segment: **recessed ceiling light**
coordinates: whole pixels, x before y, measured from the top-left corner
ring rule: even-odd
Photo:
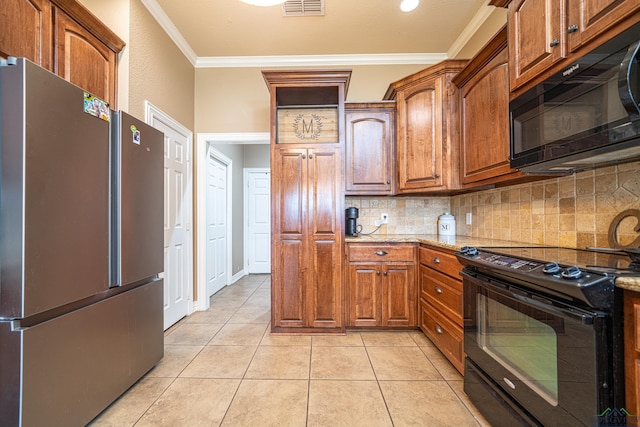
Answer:
[[[284,3],[287,0],[240,0],[243,2],[251,5],[258,6],[272,6]]]
[[[419,4],[419,0],[402,0],[400,7],[401,11],[405,12],[409,12],[414,10]]]

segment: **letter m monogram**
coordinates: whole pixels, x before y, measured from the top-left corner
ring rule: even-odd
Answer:
[[[303,129],[302,128],[303,133],[308,134],[309,134],[313,133],[314,123],[313,119],[312,118],[308,124],[307,124],[306,120],[303,119],[302,121],[302,125]]]

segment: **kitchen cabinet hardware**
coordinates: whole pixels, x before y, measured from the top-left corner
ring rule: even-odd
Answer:
[[[442,328],[438,325],[436,324],[434,328],[437,333],[441,335],[443,332]]]
[[[550,43],[549,46],[551,47],[555,47],[559,45],[560,43],[561,42],[557,39],[553,39]]]
[[[440,264],[441,260],[437,257],[435,257],[434,256],[433,261],[435,264]]]
[[[381,273],[382,272],[378,271],[376,273],[379,277]]]
[[[434,286],[434,289],[437,294],[442,294],[443,292],[442,288],[441,288],[438,286]]]
[[[313,153],[310,153],[309,155],[309,159],[313,159]]]
[[[375,251],[375,254],[379,256],[384,256],[388,254],[388,252],[383,250],[379,250]]]
[[[577,32],[579,28],[577,25],[573,24],[568,27],[567,31],[569,34]]]

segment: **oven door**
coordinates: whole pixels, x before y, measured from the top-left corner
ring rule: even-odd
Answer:
[[[544,426],[598,425],[598,415],[613,405],[611,364],[607,336],[610,332],[610,319],[605,313],[584,311],[530,292],[522,288],[491,278],[480,273],[463,271],[465,311],[464,343],[466,355],[510,397]]]

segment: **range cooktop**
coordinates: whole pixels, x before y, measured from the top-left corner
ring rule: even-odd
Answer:
[[[598,250],[584,250],[556,247],[486,247],[480,248],[464,247],[457,254],[459,260],[470,269],[484,272],[489,275],[495,276],[529,289],[564,299],[579,301],[595,308],[610,309],[613,304],[614,278],[624,275],[633,275],[640,276],[640,264],[637,259],[639,253],[634,250],[627,252],[604,249]]]

